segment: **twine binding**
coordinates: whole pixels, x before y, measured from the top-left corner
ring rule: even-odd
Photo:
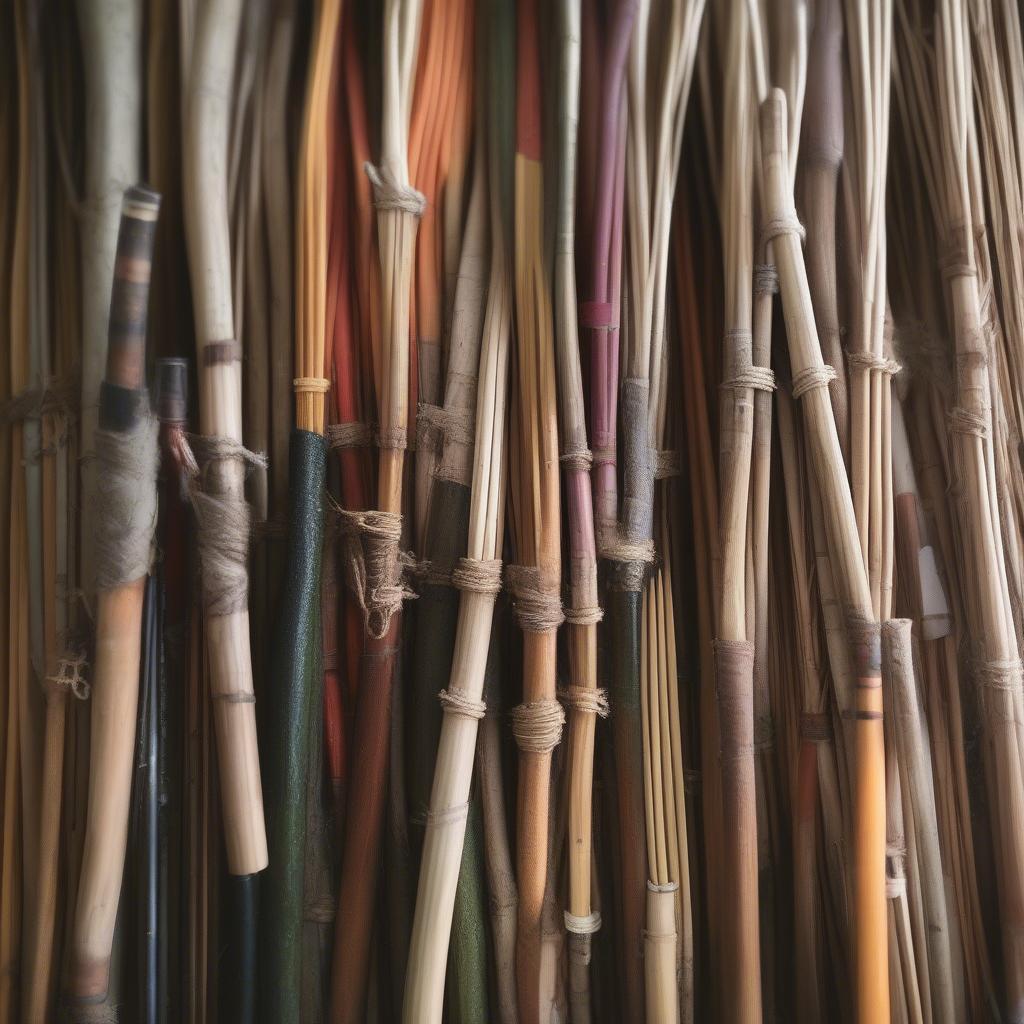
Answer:
[[[58,661],[57,674],[46,677],[46,690],[55,693],[70,693],[78,700],[87,700],[91,692],[91,688],[85,677],[85,670],[88,665],[84,651],[73,652],[68,651]]]
[[[250,451],[237,441],[226,437],[190,435],[188,443],[182,440],[182,456],[190,477],[189,495],[197,522],[197,538],[203,582],[203,602],[205,610],[213,615],[227,615],[246,608],[248,600],[248,578],[247,561],[251,530],[251,510],[243,495],[209,490],[208,478],[211,467],[218,463],[235,462],[248,467],[267,468],[266,456]]]
[[[438,698],[445,713],[468,718],[474,720],[479,720],[485,717],[487,707],[485,702],[471,699],[463,690],[451,686],[447,689],[439,691]]]
[[[392,617],[401,607],[404,600],[414,598],[415,594],[403,583],[400,558],[401,514],[371,510],[360,513],[334,507],[339,521],[347,581],[362,611],[368,637],[381,640],[388,631]]]
[[[521,751],[539,754],[550,754],[560,741],[565,718],[564,710],[558,700],[542,699],[518,705],[512,712],[512,726],[514,738]]]

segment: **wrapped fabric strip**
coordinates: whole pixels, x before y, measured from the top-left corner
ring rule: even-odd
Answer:
[[[521,628],[526,632],[537,633],[546,633],[557,629],[565,619],[560,598],[545,588],[540,571],[534,566],[510,565],[506,568],[506,585],[512,596],[514,609]]]
[[[94,494],[96,532],[94,541],[96,553],[95,583],[97,590],[108,590],[138,579],[148,573],[152,559],[152,539],[156,524],[156,483],[159,457],[157,444],[158,422],[154,416],[146,415],[128,432],[98,430],[94,436],[98,472],[105,485]]]
[[[205,437],[191,434],[189,438],[194,468],[189,493],[197,524],[197,540],[203,577],[203,601],[205,610],[212,615],[227,616],[248,606],[248,555],[251,527],[251,509],[243,497],[234,493],[226,493],[212,486],[212,477],[221,463],[232,462],[267,468],[266,456],[248,451],[241,443],[226,437]]]

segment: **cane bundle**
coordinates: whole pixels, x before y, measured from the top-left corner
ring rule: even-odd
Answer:
[[[366,879],[376,877],[386,787],[391,695],[405,591],[400,575],[399,556],[402,522],[402,482],[408,423],[410,293],[417,222],[423,211],[423,198],[409,183],[407,150],[421,12],[419,0],[388,0],[383,13],[383,111],[380,165],[365,167],[374,189],[380,265],[381,332],[373,360],[377,395],[379,459],[376,512],[343,514],[341,523],[353,540],[345,554],[367,633],[357,705],[345,839],[340,879],[334,956],[331,979],[331,1016],[336,1021],[361,1020],[367,984],[374,888]]]
[[[0,572],[0,1018],[49,1021],[60,990],[72,1020],[477,1021],[1017,1021],[1024,1007],[1021,638],[1024,542],[1024,280],[1024,25],[1008,0],[820,0],[787,4],[690,0],[391,0],[80,4],[77,19],[19,0],[0,18],[0,299],[5,347],[0,376]],[[166,196],[155,235],[155,197],[130,189],[119,255],[113,226],[124,188],[142,173]],[[162,473],[145,392],[147,350],[157,361]],[[187,378],[194,322],[197,389]]]

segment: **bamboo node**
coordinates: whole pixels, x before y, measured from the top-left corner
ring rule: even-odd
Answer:
[[[512,710],[512,731],[520,751],[541,754],[549,754],[560,742],[565,716],[562,706],[557,700],[543,699],[519,705]]]
[[[426,817],[426,828],[438,827],[463,821],[467,819],[469,811],[469,801],[449,808],[438,810],[428,809]]]
[[[230,492],[212,492],[208,489],[207,478],[211,467],[218,463],[233,462],[266,469],[267,463],[265,456],[250,451],[233,439],[225,437],[190,435],[190,444],[182,440],[182,456],[190,477],[189,495],[197,523],[197,541],[203,581],[203,600],[205,609],[212,615],[226,615],[245,608],[248,600],[248,580],[247,561],[251,527],[251,514],[249,506],[241,494]]]
[[[754,288],[755,294],[776,294],[780,291],[779,277],[776,267],[772,264],[756,264],[754,268]]]
[[[363,166],[374,192],[374,205],[377,210],[396,210],[410,214],[417,218],[422,216],[427,206],[427,201],[423,194],[411,186],[403,186],[395,178],[392,172],[385,166],[377,167],[368,162]]]
[[[254,704],[256,700],[254,693],[243,691],[229,691],[220,693],[211,693],[211,699],[231,704]]]
[[[600,930],[602,922],[600,911],[593,911],[589,914],[584,916],[574,915],[566,910],[563,915],[566,931],[576,935],[592,935]],[[589,949],[587,949],[586,964],[590,961]]]
[[[46,688],[47,692],[62,693],[70,692],[77,700],[86,700],[90,697],[91,688],[85,677],[85,669],[88,664],[83,650],[76,652],[66,652],[58,661],[57,674],[46,677]]]
[[[293,389],[297,394],[304,393],[309,393],[326,394],[330,389],[331,385],[329,380],[325,378],[309,377],[296,377],[292,383]]]
[[[735,376],[728,380],[722,382],[719,387],[723,390],[742,390],[748,388],[770,393],[775,391],[777,386],[774,372],[768,367],[749,365],[737,369]]]
[[[602,687],[570,685],[560,691],[559,696],[563,705],[571,710],[578,711],[582,713],[595,714],[602,718],[607,718],[611,712],[607,690]]]
[[[858,679],[877,678],[881,672],[881,624],[852,613],[847,621],[847,635],[852,657],[853,667]]]
[[[401,514],[373,510],[354,512],[334,507],[339,520],[344,548],[347,580],[363,614],[365,627],[370,638],[380,641],[388,631],[392,617],[401,607],[403,600],[416,597],[402,582],[399,549],[401,537]]]
[[[202,346],[201,355],[202,362],[204,367],[241,362],[243,354],[241,344],[235,339],[228,339],[220,341],[210,341]]]
[[[326,426],[325,435],[330,450],[358,447],[368,447],[373,441],[373,430],[368,424],[357,421],[331,424]]]
[[[451,574],[451,584],[461,591],[495,595],[500,592],[502,563],[500,559],[475,559],[464,557],[459,559]]]
[[[981,702],[987,713],[997,713],[997,716],[1009,722],[1014,720],[1015,714],[1013,697],[1020,692],[1022,681],[1022,664],[1019,660],[979,662],[974,666],[977,685],[981,688]],[[1007,694],[1011,697],[1010,701],[994,701],[988,698],[997,694]]]
[[[590,472],[594,459],[593,453],[584,443],[579,443],[573,446],[567,446],[560,455],[560,461],[567,469],[585,472]]]
[[[949,229],[944,249],[940,255],[939,266],[943,278],[947,280],[958,277],[970,277],[977,276],[977,269],[974,258],[974,249],[969,225],[961,224]]]
[[[835,368],[828,364],[823,364],[819,366],[809,366],[793,375],[791,386],[792,396],[794,400],[801,398],[813,389],[827,387],[837,376]]]
[[[541,574],[538,568],[532,566],[510,565],[506,571],[506,582],[513,599],[513,606],[521,628],[526,632],[541,633],[553,631],[564,621],[561,601],[558,595],[544,588]]]
[[[484,719],[486,712],[486,703],[481,700],[474,700],[462,690],[454,687],[439,691],[438,698],[445,712],[449,714],[460,716],[475,720]]]
[[[615,311],[613,303],[605,302],[588,301],[580,304],[580,326],[586,329],[597,330],[609,330],[619,327],[614,315]]]
[[[795,210],[791,208],[766,222],[762,228],[760,239],[760,246],[762,250],[774,239],[782,235],[796,235],[803,241],[806,234],[805,230],[798,218]]]
[[[975,412],[962,407],[954,407],[949,414],[949,428],[952,432],[986,439],[990,436],[987,418],[984,412]]]
[[[824,743],[830,741],[832,736],[831,723],[828,713],[823,712],[802,712],[799,719],[799,735],[802,740],[813,743]]]
[[[565,605],[563,610],[565,621],[572,625],[581,626],[595,624],[603,620],[604,613],[600,605],[584,605],[577,607],[570,605]]]
[[[652,452],[652,461],[655,480],[663,480],[681,475],[682,466],[680,453],[675,450],[655,449]]]
[[[444,444],[452,443],[471,446],[475,443],[475,423],[467,410],[450,410],[443,407],[421,402],[418,407],[417,426],[417,446],[419,450],[439,451]]]
[[[147,575],[152,561],[152,542],[157,512],[157,480],[159,460],[157,443],[158,425],[157,419],[148,412],[127,432],[96,430],[95,445],[99,482],[94,495],[96,532],[95,584],[98,590],[109,590]]]

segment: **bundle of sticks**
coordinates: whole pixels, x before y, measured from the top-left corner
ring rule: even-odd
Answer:
[[[1024,19],[1008,0],[213,0],[91,0],[68,12],[30,0],[0,8],[0,769],[0,1021],[541,1023],[1024,1021]]]

